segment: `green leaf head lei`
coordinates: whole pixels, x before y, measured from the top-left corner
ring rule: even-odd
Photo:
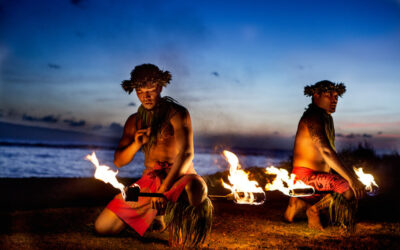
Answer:
[[[137,66],[132,70],[130,74],[131,78],[128,80],[123,80],[121,84],[122,88],[129,94],[135,89],[143,87],[149,84],[156,84],[163,87],[170,83],[172,77],[169,71],[163,71],[159,69],[156,65],[152,64],[143,64]]]
[[[320,94],[324,92],[329,92],[336,91],[341,98],[346,91],[346,86],[342,83],[334,83],[330,81],[326,80],[325,80],[317,82],[313,85],[308,85],[304,87],[304,95],[312,97],[315,93]]]

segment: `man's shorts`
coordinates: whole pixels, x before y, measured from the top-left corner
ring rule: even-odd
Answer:
[[[152,197],[139,197],[138,202],[128,202],[124,200],[121,194],[118,194],[107,206],[107,208],[114,212],[118,217],[131,227],[138,233],[143,236],[146,231],[147,230],[158,213],[157,209],[152,209],[151,204]],[[153,193],[156,192],[161,185],[162,179],[166,177],[166,172],[169,171],[169,166],[157,163],[153,170],[142,176],[136,183],[141,188],[141,192]],[[187,174],[182,176],[177,180],[174,183],[170,189],[163,194],[168,201],[176,202],[188,183],[195,179],[199,179],[201,181],[205,182],[198,174]]]
[[[302,167],[293,167],[292,173],[296,175],[295,179],[300,180],[306,184],[312,186],[317,191],[322,192],[309,197],[302,197],[304,200],[315,201],[319,200],[323,195],[322,193],[331,191],[332,192],[340,193],[340,194],[345,192],[350,189],[349,183],[345,179],[340,176],[336,174],[329,173],[323,172],[319,172],[308,168]]]

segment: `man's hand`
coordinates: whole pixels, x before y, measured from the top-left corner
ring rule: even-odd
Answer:
[[[146,128],[148,129],[141,129],[136,131],[135,135],[134,140],[141,145],[148,143],[150,136],[151,128]]]
[[[356,199],[360,199],[361,198],[365,195],[366,191],[365,189],[365,185],[360,182],[359,180],[355,179],[350,182],[349,183],[352,190]]]
[[[166,204],[166,200],[164,198],[158,197],[153,197],[151,200],[151,205],[153,209],[161,210],[165,209]]]

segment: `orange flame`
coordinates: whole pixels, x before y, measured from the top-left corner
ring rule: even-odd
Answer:
[[[266,190],[269,191],[278,190],[284,194],[289,196],[298,197],[305,196],[309,196],[313,194],[315,193],[315,191],[313,187],[306,184],[299,180],[295,180],[295,174],[290,174],[290,178],[288,172],[288,171],[284,169],[279,169],[272,166],[265,169],[266,173],[276,175],[276,177],[272,183],[267,183],[265,187]],[[308,189],[313,191],[310,195],[310,193],[302,195],[294,195],[294,190],[296,190],[297,189]]]
[[[106,183],[109,183],[114,187],[120,190],[124,198],[124,200],[126,195],[124,189],[125,188],[123,184],[119,183],[117,179],[116,178],[117,173],[118,175],[118,171],[115,172],[111,170],[109,166],[104,165],[100,165],[95,153],[94,151],[91,155],[87,155],[84,159],[88,160],[93,163],[96,168],[96,170],[94,176],[97,179],[101,180]]]
[[[257,181],[250,181],[248,178],[248,174],[242,170],[237,157],[234,153],[224,150],[223,154],[225,158],[228,162],[230,166],[229,174],[228,179],[231,185],[226,183],[221,179],[222,183],[225,188],[231,190],[234,197],[234,202],[241,204],[248,204],[259,205],[264,203],[265,199],[265,193],[261,187],[259,187]],[[254,194],[263,194],[260,196],[264,197],[262,200],[258,199],[256,201]]]
[[[359,178],[359,179],[366,187],[367,192],[373,192],[374,187],[378,188],[379,187],[376,183],[373,176],[370,174],[368,174],[364,173],[362,168],[358,168],[358,169],[354,167],[354,170],[357,175]]]

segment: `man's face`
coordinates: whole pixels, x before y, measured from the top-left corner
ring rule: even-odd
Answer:
[[[154,84],[147,84],[146,86],[139,88],[136,89],[136,93],[138,98],[142,104],[145,109],[150,110],[154,108],[159,100],[162,87],[158,85],[153,83]]]
[[[338,94],[336,91],[332,91],[330,92],[323,92],[320,94],[314,94],[313,99],[314,97],[313,103],[314,101],[314,104],[323,109],[329,114],[334,113],[336,109],[336,107],[338,100]]]

